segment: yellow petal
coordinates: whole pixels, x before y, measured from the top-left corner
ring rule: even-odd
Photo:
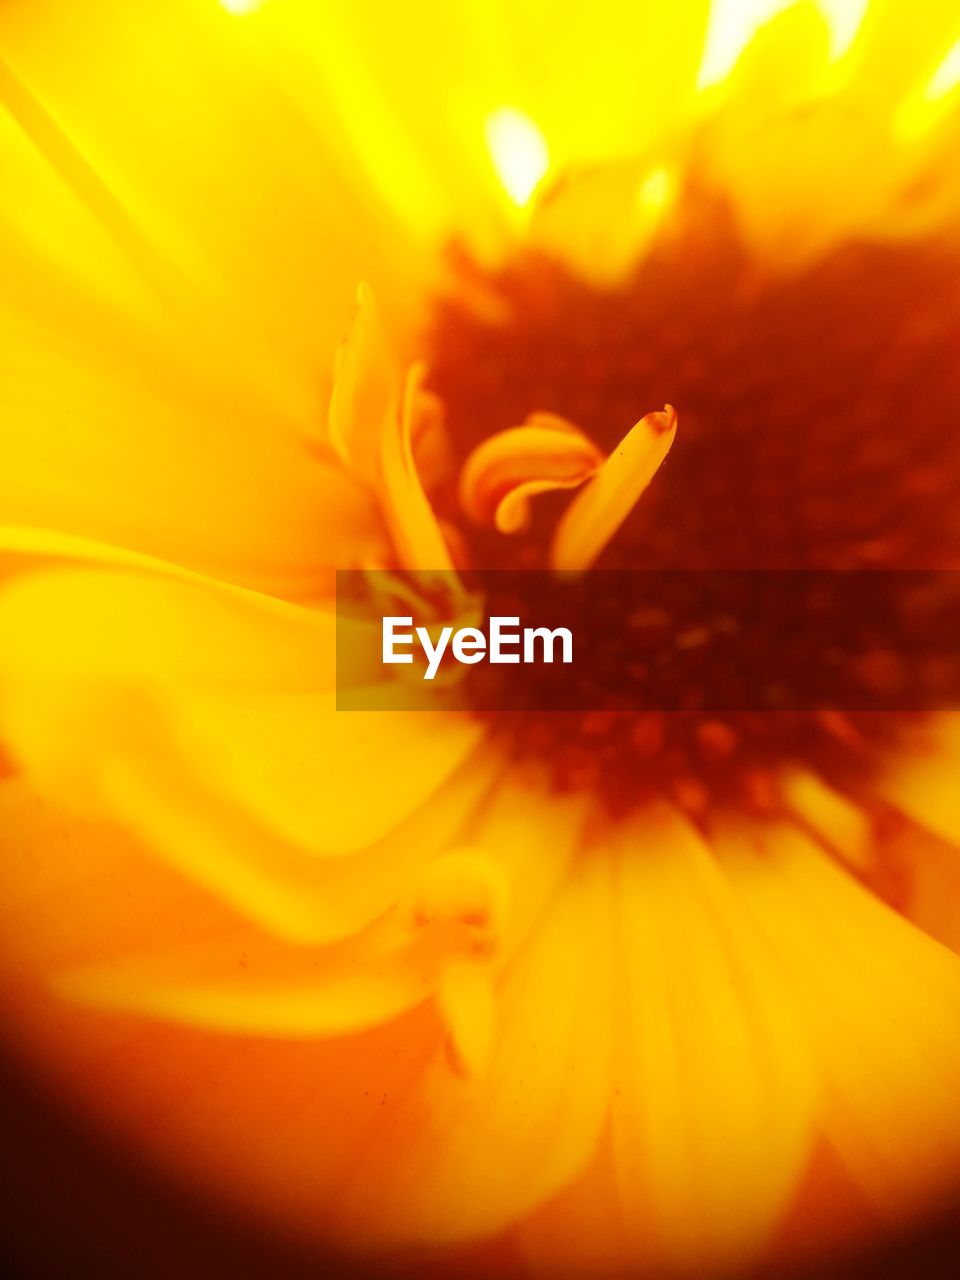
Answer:
[[[391,1018],[436,992],[462,1069],[478,1071],[491,1050],[494,1024],[491,962],[502,934],[503,888],[494,869],[479,856],[449,855],[444,851],[464,827],[470,808],[491,776],[490,760],[442,791],[416,824],[397,831],[388,843],[333,869],[300,867],[301,917],[314,925],[340,916],[327,938],[276,929],[293,942],[344,940],[307,953],[282,950],[235,926],[208,929],[193,940],[179,932],[173,940],[157,931],[126,952],[57,974],[57,991],[80,1003],[225,1031],[277,1036],[326,1036],[347,1034]],[[269,850],[275,861],[275,882],[261,893],[266,900],[292,886],[281,851]]]
[[[162,262],[191,326],[203,329],[222,369],[232,364],[234,383],[269,401],[281,415],[294,415],[306,433],[318,407],[318,380],[321,389],[360,274],[372,277],[384,292],[410,296],[412,256],[409,236],[369,187],[322,92],[315,92],[308,116],[269,55],[264,39],[247,39],[237,23],[216,4],[180,0],[145,6],[135,23],[111,0],[91,0],[79,25],[63,0],[44,0],[28,13],[5,6],[0,19],[0,38],[16,72]]]
[[[128,545],[230,578],[289,594],[309,594],[329,585],[330,566],[354,561],[379,524],[369,497],[306,451],[318,408],[317,377],[329,367],[332,338],[293,370],[299,385],[292,405],[278,387],[259,385],[250,375],[267,344],[231,341],[226,326],[174,272],[166,279],[167,262],[122,186],[102,171],[89,149],[23,78],[6,67],[0,79],[0,163],[12,187],[0,228],[0,261],[7,287],[0,310],[2,401],[7,447],[0,482],[0,521],[29,523]],[[47,30],[39,47],[31,39],[45,24],[22,23],[5,9],[0,28],[56,98],[70,80],[74,40],[66,63]],[[86,15],[81,38],[87,40],[99,22],[123,43],[115,6],[93,4]],[[107,110],[113,141],[146,97],[141,94]],[[103,89],[111,73],[142,78],[148,69],[128,59],[109,61],[110,72],[85,84]],[[249,267],[267,258],[279,296],[279,265],[250,239],[242,257]],[[190,127],[170,139],[181,164]],[[136,155],[159,158],[140,138]],[[316,317],[302,328],[315,343]],[[226,308],[235,324],[239,312],[235,297]],[[238,195],[253,188],[237,174]],[[163,116],[156,100],[149,107],[158,122]],[[338,311],[328,299],[324,318]]]
[[[475,822],[470,843],[482,852],[509,891],[509,910],[504,912],[500,954],[507,962],[525,942],[564,883],[584,843],[592,809],[590,797],[582,794],[557,795],[545,778],[518,777],[508,769]]]
[[[589,9],[570,7],[560,11],[547,0],[521,0],[502,16],[499,48],[538,48],[536,67],[526,58],[513,59],[504,70],[517,78],[510,95],[505,88],[500,102],[515,102],[528,112],[546,136],[556,168],[638,154],[654,137],[673,130],[690,110],[710,5],[704,0],[689,0],[671,10],[619,0],[601,0]],[[575,89],[570,82],[570,67],[578,67]],[[490,14],[485,22],[495,23],[500,15]]]
[[[194,768],[218,790],[236,796],[248,810],[289,839],[317,852],[346,853],[366,846],[424,803],[482,740],[486,731],[481,723],[449,712],[337,711],[332,696],[282,691],[263,696],[210,694],[184,700],[177,713],[181,749]],[[371,704],[383,703],[386,694],[375,695]]]
[[[456,923],[467,926],[473,934],[473,949],[478,956],[488,957],[496,952],[503,939],[507,909],[507,887],[503,878],[483,853],[467,849],[446,853],[443,857],[423,865],[407,887],[398,905],[399,916],[411,930]]]
[[[798,767],[788,771],[780,783],[781,793],[788,807],[850,865],[856,871],[866,871],[870,864],[870,845],[872,834],[870,821],[864,809],[832,788],[821,777]]]
[[[390,415],[395,413],[400,391],[400,377],[371,288],[362,283],[357,290],[356,313],[348,335],[338,350],[328,413],[328,430],[330,442],[343,463],[365,482],[374,484],[379,474],[378,446]]]
[[[891,761],[875,781],[875,788],[881,796],[911,818],[921,827],[955,844],[960,843],[960,792],[957,785],[958,768],[960,764],[960,716],[941,715],[920,740],[911,743]]]
[[[568,266],[584,279],[602,288],[616,287],[628,278],[630,272],[669,215],[675,192],[674,158],[660,147],[636,157],[564,171],[535,204],[529,237],[536,246]]]
[[[452,558],[418,473],[413,446],[413,428],[418,415],[425,369],[417,364],[409,371],[400,405],[386,422],[382,433],[380,461],[385,518],[392,534],[401,565],[410,569],[437,570],[456,577]]]
[[[134,831],[108,819],[83,816],[45,800],[23,777],[0,784],[0,825],[10,846],[1,877],[4,932],[11,950],[29,968],[47,975],[79,964],[114,965],[126,970],[141,952],[187,945],[197,938],[226,936],[228,946],[243,950],[252,966],[263,949],[262,935],[244,926],[248,919],[295,945],[329,945],[361,930],[394,905],[416,868],[467,837],[470,819],[500,763],[490,756],[475,761],[438,790],[428,806],[371,847],[351,857],[318,860],[239,819],[235,810],[207,803],[211,833],[199,844],[199,799],[184,847],[174,842],[167,858],[157,858],[158,829],[151,826],[144,841],[137,841]],[[181,815],[188,803],[181,791],[171,801]],[[223,860],[218,864],[212,852],[219,837]],[[188,969],[184,973],[196,980],[205,974]],[[164,815],[164,831],[175,821]]]
[[[875,0],[869,6],[855,50],[855,96],[865,110],[889,115],[891,108],[913,89],[925,85],[957,39],[956,13],[936,0]],[[909,39],[904,39],[904,31],[909,31]]]
[[[278,929],[311,934],[322,927],[296,889],[310,878],[297,870],[297,851],[328,855],[363,848],[381,839],[432,796],[483,735],[481,726],[458,718],[377,713],[337,714],[333,705],[332,619],[245,593],[221,594],[196,583],[78,570],[54,570],[23,576],[0,594],[4,641],[0,664],[4,732],[14,756],[47,794],[81,809],[117,817],[173,863]],[[373,768],[378,786],[365,800],[360,789]],[[275,881],[274,860],[285,870]]]
[[[441,1013],[450,1035],[453,1062],[456,1069],[468,1077],[481,1074],[489,1064],[493,1052],[497,1027],[497,1016],[492,976],[488,965],[474,960],[457,959],[445,966],[439,980],[438,997]]]
[[[708,1267],[740,1267],[760,1252],[794,1194],[811,1151],[817,1088],[804,1031],[764,939],[738,903],[701,840],[678,816],[657,809],[632,823],[619,857],[620,961],[625,981],[612,1123],[614,1154],[622,1216],[631,1256],[656,1270],[681,1268],[697,1275]]]
[[[329,589],[333,566],[357,563],[365,546],[383,543],[371,498],[309,452],[294,423],[190,368],[122,312],[99,318],[78,307],[77,317],[51,324],[17,310],[0,312],[0,404],[3,413],[4,465],[0,473],[0,523],[30,525],[125,546],[237,582],[300,597]],[[47,286],[71,305],[56,277]]]
[[[438,240],[452,231],[488,258],[509,244],[511,204],[486,146],[489,123],[511,110],[527,116],[544,136],[558,164],[633,154],[664,128],[671,129],[691,102],[708,9],[707,0],[694,0],[671,12],[618,0],[602,0],[590,10],[558,9],[544,0],[522,0],[507,7],[430,3],[415,31],[404,14],[376,0],[319,14],[311,0],[288,0],[272,15],[267,7],[258,26],[276,36],[287,80],[294,67],[298,92],[320,114],[320,84],[336,105],[346,143],[404,223]],[[642,76],[637,75],[637,50],[646,50]],[[577,67],[576,90],[571,92],[570,67]]]
[[[495,1232],[553,1194],[589,1160],[601,1129],[609,1089],[610,975],[609,933],[610,885],[605,860],[586,859],[570,878],[498,988],[496,1046],[486,1071],[466,1080],[452,1071],[444,1053],[436,1052],[401,1095],[387,1101],[386,1114],[342,1200],[344,1223],[362,1229],[370,1245],[451,1241]],[[549,855],[545,847],[530,853],[542,858]]]
[[[427,998],[439,987],[446,1008],[453,993],[449,984],[465,963],[470,966],[471,931],[466,926],[407,931],[392,912],[340,943],[309,952],[295,951],[279,962],[263,965],[255,947],[252,960],[242,932],[189,945],[169,945],[137,958],[124,957],[57,975],[55,989],[68,999],[102,1009],[119,1010],[213,1030],[286,1037],[326,1037],[350,1034],[396,1017]],[[452,1019],[458,1043],[468,1054],[477,1048],[456,1010]]]
[[[5,282],[3,309],[10,310],[18,303],[24,316],[58,318],[67,324],[82,320],[96,328],[120,311],[139,318],[140,326],[158,325],[163,314],[160,299],[94,210],[77,199],[45,157],[32,133],[48,124],[48,118],[7,63],[0,59],[0,128],[0,149],[8,198],[0,215],[0,252]],[[82,157],[76,156],[75,163],[82,166]]]
[[[436,517],[425,494],[415,458],[415,434],[434,407],[432,396],[423,389],[424,368],[415,364],[402,381],[370,288],[361,284],[357,297],[357,310],[351,330],[338,355],[328,415],[328,438],[345,465],[379,497],[399,562],[405,568],[453,572],[453,562]]]
[[[953,1188],[960,1166],[960,1124],[956,1122],[954,1101],[960,1070],[960,960],[868,892],[795,828],[766,828],[732,842],[725,864],[737,888],[783,963],[823,1079],[822,1124],[828,1139],[877,1209],[893,1222],[903,1222],[919,1211],[925,1212]]]
[[[771,78],[804,62],[795,49],[792,63],[786,52],[786,32],[816,34],[822,36],[824,58],[834,61],[847,52],[856,37],[866,11],[868,0],[815,0],[806,14],[794,14],[792,0],[714,0],[699,78],[700,87],[707,88],[736,75],[738,59],[746,52],[745,61],[763,59]]]
[[[911,124],[917,107],[923,120],[922,88],[956,36],[954,21],[935,0],[925,0],[914,10],[903,0],[883,0],[864,7],[861,0],[842,0],[819,7],[834,20],[824,25],[814,5],[791,5],[761,29],[730,77],[714,91],[723,99],[717,114],[705,122],[697,151],[705,169],[727,194],[747,240],[771,270],[795,270],[849,238],[886,238],[930,233],[951,234],[958,195],[951,165],[943,162],[954,146],[950,135],[935,149],[920,145]],[[837,60],[852,37],[852,48]]]

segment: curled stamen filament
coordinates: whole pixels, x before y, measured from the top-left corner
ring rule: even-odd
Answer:
[[[530,500],[539,494],[560,489],[576,488],[596,473],[604,459],[601,451],[578,427],[552,414],[538,413],[530,416],[524,425],[501,431],[482,442],[467,459],[461,476],[460,499],[464,511],[477,524],[493,525],[502,534],[521,532],[529,522]]]

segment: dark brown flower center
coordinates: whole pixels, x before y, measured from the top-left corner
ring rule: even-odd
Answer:
[[[742,243],[724,209],[703,199],[686,201],[681,216],[622,288],[603,292],[579,281],[557,264],[527,253],[481,283],[500,303],[495,320],[455,296],[438,304],[432,343],[431,385],[444,398],[457,463],[492,432],[521,423],[532,410],[549,410],[573,420],[609,451],[641,415],[668,402],[677,407],[681,425],[673,451],[642,500],[599,559],[598,568],[745,569],[957,568],[960,563],[960,271],[957,259],[937,243],[845,244],[806,269],[785,277],[763,269]],[[894,748],[912,718],[905,713],[821,714],[796,711],[706,715],[686,712],[505,715],[500,726],[518,753],[550,759],[559,785],[593,785],[615,806],[664,789],[697,813],[726,802],[775,803],[775,771],[788,759],[804,762],[835,784],[857,791],[877,756]],[[486,568],[542,565],[550,532],[568,496],[538,498],[531,530],[513,539],[473,527],[464,529],[472,562]],[[464,526],[451,493],[439,498],[444,514]],[[663,645],[677,643],[668,626]]]

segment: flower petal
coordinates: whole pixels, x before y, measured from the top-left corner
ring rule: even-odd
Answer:
[[[664,809],[633,822],[619,860],[620,956],[624,981],[620,1047],[612,1119],[613,1147],[622,1218],[631,1255],[654,1269],[680,1267],[696,1274],[708,1267],[743,1265],[761,1250],[799,1183],[812,1146],[816,1082],[801,1023],[763,939],[735,899],[701,838],[676,815]]]
[[[424,367],[415,363],[403,380],[388,342],[371,289],[363,284],[358,288],[356,313],[349,334],[339,349],[328,413],[328,440],[346,467],[379,499],[399,563],[406,568],[453,572],[453,561],[419,475],[415,454],[415,430],[436,413],[435,398],[423,389]]]
[[[357,289],[356,310],[349,333],[338,349],[328,412],[328,434],[331,445],[344,465],[366,483],[374,484],[379,473],[379,442],[399,398],[400,374],[388,342],[372,291],[367,284],[360,284]]]
[[[725,867],[784,965],[823,1077],[822,1126],[846,1166],[879,1211],[895,1222],[904,1222],[951,1191],[960,1167],[960,1129],[953,1104],[960,1072],[960,960],[881,902],[836,865],[810,839],[794,828],[765,828],[724,845]]]
[[[417,468],[413,445],[413,432],[425,371],[422,365],[414,365],[408,373],[401,400],[384,426],[381,439],[380,471],[385,519],[390,529],[401,565],[406,568],[420,570],[438,570],[451,576],[456,584],[453,561],[436,516],[426,495]]]
[[[6,286],[0,310],[0,394],[6,445],[0,483],[0,521],[28,523],[133,546],[224,576],[290,594],[316,590],[325,568],[352,560],[380,523],[368,497],[306,449],[321,402],[316,381],[329,367],[333,336],[297,370],[303,388],[292,406],[277,388],[250,384],[257,351],[243,350],[174,273],[127,202],[19,75],[4,63],[0,65],[0,165],[10,197],[0,218],[0,265]],[[55,43],[34,14],[23,28],[5,7],[0,28],[14,46],[31,39],[30,26],[44,32],[40,60],[53,56]],[[79,35],[82,41],[110,7],[94,4],[86,11]],[[110,116],[115,129],[136,109],[132,98]],[[71,32],[69,60],[59,70],[80,66]],[[112,65],[142,77],[145,69],[128,61]],[[246,262],[260,261],[248,244]]]
[[[238,966],[237,955],[243,955],[242,935],[228,949],[222,942],[178,949],[136,961],[111,962],[58,975],[54,989],[68,1000],[106,1010],[119,1010],[214,1031],[296,1038],[345,1036],[393,1019],[428,998],[445,976],[447,950],[456,951],[456,941],[439,948],[435,936],[405,934],[390,917],[316,954],[294,953],[283,970],[264,979],[248,961]]]
[[[836,35],[815,5],[789,5],[761,28],[727,80],[715,90],[722,100],[716,113],[705,122],[696,151],[706,173],[731,200],[732,208],[749,243],[769,269],[794,271],[846,241],[867,238],[882,239],[921,234],[952,234],[958,195],[952,167],[944,159],[956,146],[951,133],[931,150],[912,137],[896,138],[897,100],[905,98],[912,82],[917,95],[956,35],[956,19],[933,0],[924,0],[914,9],[904,0],[885,0],[867,5],[859,31],[842,31],[845,42],[856,35],[848,54],[837,60]]]
[[[314,82],[309,114],[297,100],[295,79],[272,60],[270,39],[249,40],[242,26],[215,2],[198,4],[190,0],[146,0],[135,17],[111,0],[90,0],[81,18],[64,0],[42,0],[28,12],[6,5],[0,17],[0,39],[20,80],[120,207],[162,264],[193,328],[201,327],[218,350],[221,369],[231,362],[234,384],[309,430],[336,341],[345,324],[357,278],[366,274],[408,314],[422,262],[411,237],[372,191],[318,80]]]
[[[468,1079],[454,1073],[442,1052],[432,1056],[401,1096],[390,1100],[371,1149],[345,1192],[341,1207],[345,1223],[362,1230],[370,1245],[452,1241],[492,1233],[524,1214],[565,1184],[589,1160],[600,1133],[609,1089],[610,979],[609,917],[611,888],[605,860],[585,860],[570,878],[507,973],[498,992],[497,1044],[487,1071]],[[544,846],[534,856],[549,856]]]
[[[938,717],[929,732],[927,740],[911,743],[909,750],[899,753],[874,783],[878,793],[925,829],[955,844],[960,843],[960,791],[957,786],[958,768],[960,764],[960,715],[945,714]]]
[[[334,711],[332,618],[248,593],[219,592],[199,584],[117,572],[58,569],[23,576],[0,593],[4,645],[0,660],[3,728],[13,755],[46,794],[86,811],[109,814],[132,827],[163,856],[276,928],[312,933],[319,927],[296,890],[311,878],[297,861],[305,853],[329,855],[364,848],[383,838],[430,797],[480,740],[482,726],[453,716]],[[378,788],[361,805],[357,801],[377,759]]]
[[[189,369],[119,313],[96,326],[100,336],[0,312],[0,398],[4,428],[4,465],[0,475],[0,523],[30,525],[134,548],[236,582],[303,596],[330,589],[333,567],[358,563],[365,547],[382,545],[379,521],[370,497],[329,465],[312,456],[297,431],[257,404]]]
[[[244,955],[249,972],[233,973],[242,980],[272,982],[273,969],[263,967],[264,935],[246,924],[250,919],[296,947],[330,945],[364,929],[393,906],[416,868],[467,837],[470,816],[486,791],[499,761],[479,758],[440,788],[426,807],[367,850],[347,858],[315,859],[221,808],[213,832],[198,853],[196,833],[187,832],[186,852],[174,843],[168,858],[157,859],[157,832],[147,831],[151,843],[138,842],[133,831],[107,819],[82,816],[42,798],[23,776],[0,783],[0,824],[10,847],[1,873],[4,933],[22,968],[49,976],[82,967],[111,968],[131,995],[130,1009],[137,1010],[160,998],[149,993],[138,1005],[135,978],[145,974],[137,958],[180,954],[196,957],[195,941],[216,941],[203,957],[219,956],[219,971],[198,965],[155,971],[148,964],[141,989],[162,980],[171,1003],[173,979],[208,987]],[[235,842],[224,849],[222,868],[206,865],[221,827]],[[298,981],[314,963],[314,953],[299,958],[294,974]],[[178,795],[174,802],[181,811],[186,802]]]

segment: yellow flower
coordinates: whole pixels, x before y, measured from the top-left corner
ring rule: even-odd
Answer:
[[[434,570],[456,585],[463,567],[956,568],[960,311],[955,109],[960,70],[955,16],[938,0],[719,0],[678,4],[314,4],[39,0],[0,9],[0,165],[7,195],[0,225],[0,564],[4,1015],[39,1074],[168,1174],[318,1246],[567,1274],[715,1274],[885,1236],[929,1214],[960,1186],[960,891],[957,720],[946,715],[525,715],[336,710],[334,569]]]

